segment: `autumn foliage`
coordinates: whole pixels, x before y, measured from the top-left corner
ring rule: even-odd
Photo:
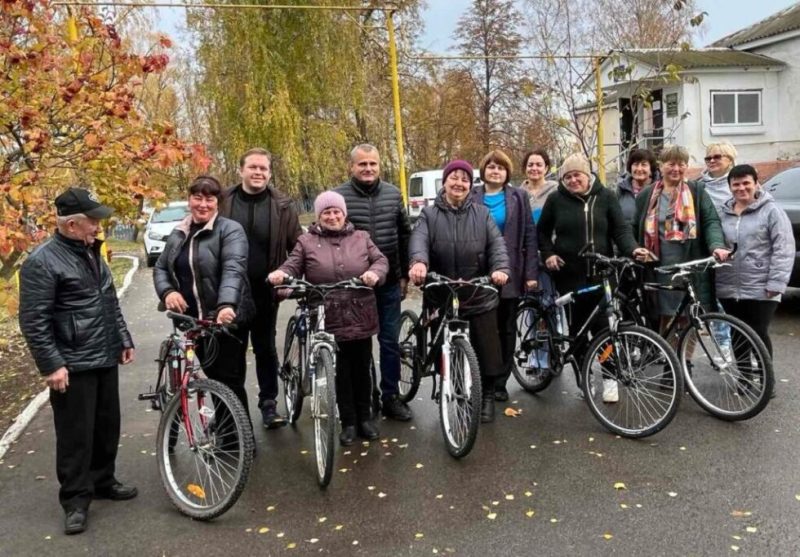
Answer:
[[[132,214],[140,196],[160,197],[152,184],[179,167],[195,172],[204,171],[210,162],[202,146],[187,144],[179,138],[172,122],[146,120],[137,107],[139,93],[146,78],[163,71],[169,63],[170,40],[163,36],[146,54],[131,53],[112,23],[103,20],[92,7],[73,8],[75,26],[70,29],[66,8],[52,6],[50,0],[3,0],[0,4],[0,216],[0,283],[11,276],[27,250],[54,229],[53,198],[67,186],[79,183],[90,185],[104,202],[115,207],[120,214]]]

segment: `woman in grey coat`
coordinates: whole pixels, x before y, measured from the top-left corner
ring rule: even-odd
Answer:
[[[443,169],[443,186],[433,206],[424,207],[410,238],[409,255],[411,265],[408,278],[417,285],[424,283],[427,272],[436,272],[454,279],[472,279],[489,274],[494,285],[503,286],[509,281],[511,270],[505,242],[487,207],[474,201],[472,191],[473,169],[465,160],[454,160]],[[494,421],[494,387],[497,377],[503,373],[501,348],[497,322],[498,296],[485,291],[463,288],[458,293],[460,304],[460,316],[468,320],[470,327],[470,340],[478,359],[482,381],[482,400],[481,422]],[[444,300],[434,292],[427,292],[424,301],[425,307],[440,307]]]
[[[779,208],[770,194],[760,188],[756,171],[751,165],[739,165],[730,170],[728,178],[733,198],[722,205],[721,218],[725,238],[729,246],[737,245],[736,254],[730,262],[731,266],[718,269],[716,273],[716,292],[726,312],[741,319],[753,328],[765,344],[772,356],[772,346],[768,331],[769,324],[789,281],[795,258],[795,244],[790,222],[785,212]]]

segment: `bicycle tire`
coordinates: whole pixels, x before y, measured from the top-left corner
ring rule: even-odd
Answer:
[[[335,383],[335,373],[333,356],[327,347],[321,345],[316,355],[315,372],[312,383],[312,416],[314,423],[315,450],[317,469],[317,478],[320,488],[325,489],[331,481],[334,464],[335,447],[334,443],[337,419],[336,410]]]
[[[291,316],[286,327],[284,346],[284,359],[281,369],[281,376],[286,414],[286,418],[290,424],[295,424],[302,413],[304,394],[301,383],[304,359],[300,349],[300,343],[295,331],[295,327],[297,320],[297,316]]]
[[[593,415],[606,429],[623,437],[640,438],[655,434],[669,424],[676,414],[683,392],[683,376],[675,352],[665,340],[649,329],[636,325],[621,325],[613,338],[608,328],[601,332],[591,341],[584,358],[581,373],[583,393]],[[606,387],[610,391],[617,390],[618,402],[604,401]],[[613,381],[613,385],[606,386],[606,381]]]
[[[555,377],[550,368],[541,366],[541,362],[547,357],[549,362],[549,356],[553,353],[555,348],[552,342],[552,331],[549,322],[538,308],[528,305],[518,309],[516,316],[516,343],[514,353],[514,358],[511,365],[511,371],[519,385],[526,391],[533,394],[540,392],[547,388]],[[525,350],[522,344],[527,342],[528,347],[532,344],[531,350]],[[540,339],[541,327],[544,327],[546,335]],[[535,317],[530,319],[531,311]],[[534,341],[532,335],[536,335]]]
[[[169,499],[181,513],[198,520],[210,520],[223,514],[235,504],[245,487],[254,459],[254,438],[249,418],[242,404],[230,388],[215,380],[204,379],[191,382],[186,391],[191,433],[195,442],[191,447],[183,415],[181,393],[171,399],[159,423],[157,438],[157,456],[162,483]]]
[[[694,326],[685,329],[680,338],[678,352],[689,393],[698,405],[711,415],[726,421],[737,421],[749,419],[760,413],[767,405],[774,387],[774,370],[767,348],[754,330],[743,321],[731,315],[719,313],[707,313],[698,317],[703,324],[703,334],[699,334]],[[729,357],[720,347],[720,342],[709,342],[717,333],[712,323],[723,324],[730,328],[732,345]]]
[[[469,454],[475,442],[480,421],[481,399],[481,384],[480,371],[477,358],[472,347],[465,338],[457,338],[452,341],[449,357],[441,370],[440,413],[440,424],[448,453],[455,458],[459,459]]]
[[[401,313],[399,337],[401,357],[400,378],[398,384],[398,397],[401,402],[406,403],[410,402],[417,393],[421,379],[421,375],[419,357],[423,355],[423,345],[420,332],[415,330],[419,322],[419,316],[412,310],[405,310]]]

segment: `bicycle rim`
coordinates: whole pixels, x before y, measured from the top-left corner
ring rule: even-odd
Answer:
[[[609,331],[602,332],[591,342],[583,363],[583,389],[585,398],[594,416],[609,430],[624,437],[635,438],[649,436],[663,429],[674,417],[680,402],[680,396],[683,391],[683,381],[678,362],[673,350],[664,340],[653,332],[640,326],[624,326],[612,337]],[[618,401],[611,401],[615,389]]]
[[[692,397],[705,411],[723,420],[734,421],[748,419],[758,414],[767,406],[774,384],[772,363],[765,345],[753,330],[741,320],[726,314],[710,313],[700,316],[701,326],[699,330],[693,327],[686,330],[682,335],[679,346],[679,356],[683,365],[688,389]]]
[[[449,357],[442,370],[440,400],[440,413],[441,425],[446,447],[450,455],[456,458],[464,457],[471,451],[476,439],[480,419],[481,387],[479,368],[474,351],[466,339],[458,338],[451,345]]]
[[[404,310],[401,315],[399,340],[401,357],[400,378],[398,384],[398,395],[400,400],[405,403],[411,401],[418,391],[420,377],[415,358],[421,354],[421,344],[415,331],[418,321],[416,313],[410,310]]]
[[[284,346],[284,361],[281,371],[286,417],[290,424],[294,424],[300,417],[304,397],[301,386],[302,358],[300,351],[300,343],[295,333],[296,317],[292,316],[287,324]]]
[[[517,322],[516,339],[514,358],[511,368],[513,375],[522,388],[528,392],[535,393],[542,391],[551,383],[553,376],[550,366],[550,357],[552,353],[551,333],[546,320],[536,308],[525,307],[518,310],[516,318]]]
[[[206,379],[192,382],[185,392],[187,414],[185,420],[181,394],[171,399],[160,421],[157,440],[157,454],[162,482],[171,501],[181,512],[195,519],[210,520],[226,512],[238,499],[245,486],[253,462],[254,440],[248,416],[240,401],[228,387],[216,381]]]
[[[317,477],[320,487],[325,488],[329,483],[333,472],[335,447],[334,442],[336,423],[335,381],[333,358],[328,348],[320,347],[316,357],[315,373],[312,384],[312,416],[314,423],[315,449],[317,470]]]

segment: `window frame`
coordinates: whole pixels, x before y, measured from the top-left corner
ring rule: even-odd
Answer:
[[[754,127],[763,126],[763,89],[714,89],[710,91],[710,110],[711,126],[715,128]],[[720,123],[715,122],[715,97],[718,95],[733,95],[734,99],[734,104],[733,108],[734,114],[734,122]],[[739,122],[739,95],[751,95],[756,93],[758,100],[758,120],[754,122]]]

